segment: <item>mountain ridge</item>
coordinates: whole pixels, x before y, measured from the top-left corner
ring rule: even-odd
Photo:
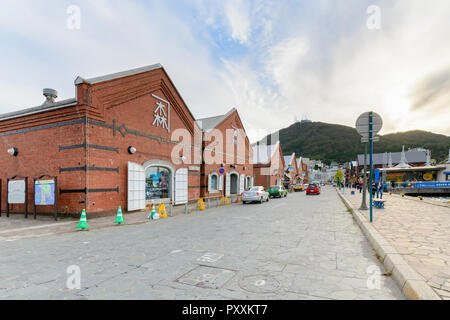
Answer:
[[[289,155],[295,152],[297,156],[301,156],[313,159],[319,159],[324,161],[328,164],[334,161],[341,163],[348,161],[356,160],[357,155],[364,153],[364,144],[360,142],[361,137],[357,132],[355,128],[343,125],[320,122],[296,122],[290,126],[279,131],[279,138],[284,155]],[[393,152],[401,152],[403,144],[406,149],[420,147],[431,150],[431,157],[439,163],[447,158],[450,146],[450,136],[444,135],[422,130],[411,130],[380,135],[380,141],[374,144],[374,153]],[[267,140],[270,144],[270,135],[260,142]]]

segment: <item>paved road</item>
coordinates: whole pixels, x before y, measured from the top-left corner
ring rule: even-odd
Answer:
[[[306,197],[304,193],[291,194],[285,199],[274,199],[264,204],[236,205],[209,210],[139,225],[115,227],[87,232],[76,232],[29,239],[20,239],[12,242],[0,241],[0,299],[246,299],[403,299],[402,293],[390,277],[381,276],[380,289],[368,289],[366,269],[371,266],[382,268],[369,244],[332,188],[324,188],[322,196]],[[81,273],[81,289],[68,290],[66,286],[68,276],[66,269],[72,265],[80,266]]]

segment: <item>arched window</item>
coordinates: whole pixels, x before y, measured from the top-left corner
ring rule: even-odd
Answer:
[[[251,178],[252,177],[248,176],[246,178],[245,190],[248,190],[252,187],[251,182]]]
[[[172,179],[171,172],[168,168],[159,166],[152,166],[147,168],[145,172],[146,182],[146,200],[162,199],[166,199],[171,197],[171,193],[172,187],[171,183]]]
[[[212,175],[211,178],[211,189],[213,190],[217,190],[218,188],[218,179],[217,175]]]
[[[217,173],[213,173],[210,175],[209,186],[209,192],[217,192],[218,190],[218,178],[219,180]]]

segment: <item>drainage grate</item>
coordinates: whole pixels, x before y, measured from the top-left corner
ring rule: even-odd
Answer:
[[[235,275],[235,271],[231,270],[211,267],[205,266],[199,266],[177,279],[176,282],[189,285],[196,286],[202,288],[219,289],[229,280]]]

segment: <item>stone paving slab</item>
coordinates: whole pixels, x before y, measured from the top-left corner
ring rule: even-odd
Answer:
[[[450,207],[444,204],[430,200],[422,201],[416,198],[396,195],[384,194],[382,199],[386,200],[385,209],[378,209],[374,208],[373,213],[374,220],[373,225],[378,231],[414,270],[418,272],[442,299],[450,299]],[[347,190],[345,197],[356,208],[360,208],[362,197],[357,191],[354,196]],[[360,211],[368,221],[370,216],[368,211]]]

